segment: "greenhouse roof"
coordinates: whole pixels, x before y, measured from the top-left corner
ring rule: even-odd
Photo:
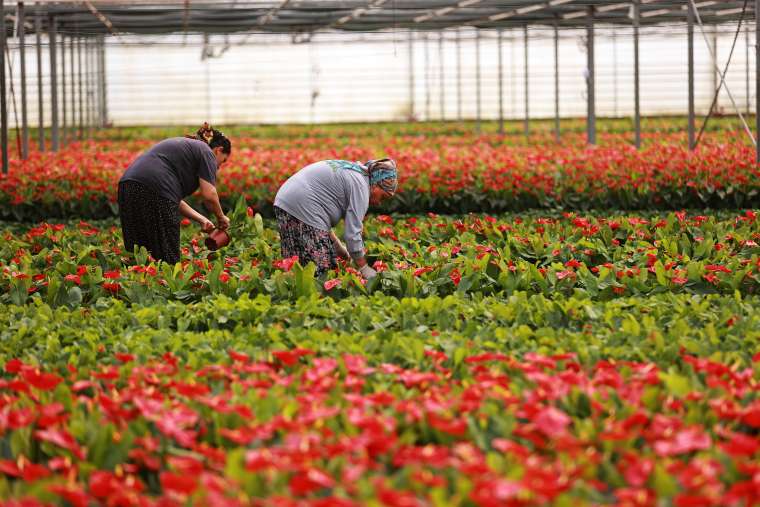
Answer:
[[[597,0],[320,0],[215,0],[196,1],[104,0],[96,1],[65,0],[56,2],[44,1],[26,4],[27,16],[39,12],[56,15],[59,32],[89,35],[102,34],[231,33],[235,32],[309,34],[327,30],[355,32],[367,32],[396,29],[429,30],[463,27],[491,29],[520,27],[528,25],[555,25],[568,28],[585,26],[590,6],[597,22],[630,25],[632,21],[632,2]],[[688,0],[641,0],[641,25],[678,24],[686,22]],[[711,24],[739,20],[746,2],[745,19],[755,19],[753,1],[713,1],[695,0],[701,22]],[[4,1],[6,27],[10,31],[15,19],[16,2]],[[33,30],[33,25],[28,23],[28,30]],[[46,15],[43,27],[48,23]]]

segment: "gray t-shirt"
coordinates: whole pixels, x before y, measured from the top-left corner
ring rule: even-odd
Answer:
[[[368,176],[351,170],[340,169],[338,161],[321,161],[305,167],[290,177],[281,187],[276,195],[274,204],[299,220],[317,229],[328,231],[338,223],[342,217],[345,221],[345,232],[344,237],[347,248],[352,257],[361,257],[364,253],[364,244],[362,238],[362,223],[369,206],[370,187]]]
[[[160,142],[134,160],[122,177],[120,181],[135,181],[141,183],[160,195],[160,196],[178,203],[186,197],[193,194],[199,187],[201,178],[215,185],[218,166],[213,151],[204,141],[179,137],[164,140]]]

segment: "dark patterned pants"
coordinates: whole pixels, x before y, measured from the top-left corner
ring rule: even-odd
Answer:
[[[276,217],[281,240],[281,252],[283,258],[298,256],[300,264],[304,266],[312,261],[316,266],[316,275],[319,276],[336,267],[336,257],[329,231],[323,231],[307,225],[280,208],[274,207]]]
[[[180,217],[178,204],[159,195],[140,183],[133,181],[119,182],[118,197],[119,213],[124,241],[124,245],[127,251],[132,252],[135,246],[141,246],[146,248],[154,259],[174,264],[180,261]]]

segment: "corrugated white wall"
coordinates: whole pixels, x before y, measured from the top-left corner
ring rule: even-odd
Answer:
[[[410,68],[408,34],[320,34],[310,43],[293,44],[288,36],[211,36],[207,49],[219,54],[227,39],[231,46],[218,57],[202,58],[203,37],[175,35],[155,38],[120,37],[107,40],[108,115],[114,125],[196,124],[202,118],[217,124],[288,123],[405,120],[411,111],[410,80],[414,82],[414,114],[417,119],[457,119],[460,108],[463,119],[477,117],[476,46],[474,30],[459,30],[462,41],[457,50],[456,32],[446,32],[441,47],[438,33],[414,33],[413,62]],[[687,106],[687,63],[685,26],[641,30],[641,92],[643,114],[685,114]],[[596,42],[597,82],[597,111],[600,116],[630,116],[633,112],[633,50],[631,29],[598,28]],[[529,105],[531,117],[546,118],[554,114],[554,61],[552,31],[535,28],[529,31]],[[585,31],[561,31],[559,68],[562,117],[585,116]],[[503,103],[505,118],[524,117],[524,57],[522,29],[503,32]],[[480,50],[481,86],[481,112],[483,119],[495,119],[499,115],[497,32],[481,32]],[[743,112],[754,99],[754,48],[748,52],[746,33],[742,31],[735,50],[727,82]],[[705,112],[711,101],[714,78],[707,44],[696,30],[696,94],[698,111]],[[33,126],[38,121],[35,48],[27,47],[29,119]],[[20,117],[19,62],[16,40],[10,39],[17,115],[12,108],[9,115],[12,125]],[[729,52],[735,26],[717,26],[718,62],[722,68]],[[46,125],[49,121],[49,66],[46,48],[42,58]],[[722,92],[719,105],[727,113],[734,113],[726,91]],[[709,27],[708,40],[712,43],[714,27]],[[745,91],[748,76],[750,97]],[[754,37],[754,25],[748,33]]]

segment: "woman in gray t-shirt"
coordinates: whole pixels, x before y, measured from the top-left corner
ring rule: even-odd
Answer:
[[[297,256],[302,265],[315,262],[318,276],[336,266],[335,257],[352,258],[366,279],[376,276],[375,270],[367,264],[364,254],[364,245],[362,237],[362,224],[370,203],[375,205],[393,196],[397,187],[397,170],[395,161],[386,158],[363,163],[340,160],[325,160],[307,166],[290,177],[281,187],[277,193],[274,204],[281,240],[282,257],[286,258]],[[345,247],[331,229],[342,219],[345,223]]]
[[[196,211],[183,200],[200,188],[203,199],[217,218],[217,228],[228,229],[229,221],[221,207],[215,185],[218,168],[226,161],[231,152],[231,142],[221,133],[205,124],[194,137],[165,139],[142,154],[131,164],[120,180],[118,192],[119,211],[125,247],[130,252],[137,246],[145,247],[155,259],[176,264],[180,259],[180,215],[196,221],[206,233],[212,231],[215,226],[209,219]]]

